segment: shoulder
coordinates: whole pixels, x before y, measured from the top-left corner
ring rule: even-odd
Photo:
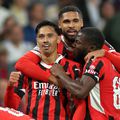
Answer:
[[[111,63],[110,60],[105,57],[100,57],[102,58],[98,58],[94,60],[90,60],[89,62],[85,64],[85,66],[92,65],[98,66],[96,65],[100,64],[105,65]]]
[[[70,60],[66,58],[63,58],[62,61],[65,62],[69,63],[69,65],[75,66],[73,65],[80,66],[80,64],[74,61]]]
[[[108,71],[112,66],[111,61],[110,63],[110,59],[109,61],[106,57],[100,57],[102,58],[98,58],[92,61],[91,59],[88,63],[85,64],[84,68],[83,72],[84,70],[84,74],[85,72],[89,73],[93,73],[92,74],[97,72],[98,73],[102,73]]]

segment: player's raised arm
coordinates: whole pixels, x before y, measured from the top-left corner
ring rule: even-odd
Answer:
[[[23,76],[22,77],[20,72],[12,72],[10,75],[10,76],[7,89],[6,88],[5,100],[4,101],[5,107],[8,107],[13,108],[17,110],[20,104],[21,100],[25,93],[25,90],[24,90],[26,86],[25,87],[25,82]]]

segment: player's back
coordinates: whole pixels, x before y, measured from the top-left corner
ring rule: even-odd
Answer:
[[[102,61],[104,64],[104,79],[100,81],[100,87],[101,103],[104,108],[105,108],[105,112],[108,112],[108,116],[109,115],[116,117],[119,116],[120,119],[120,75],[115,69],[115,68],[109,60],[105,58],[104,57]]]

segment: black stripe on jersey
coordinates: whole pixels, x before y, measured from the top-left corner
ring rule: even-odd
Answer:
[[[56,101],[55,106],[55,114],[54,112],[55,117],[54,120],[59,120],[60,118],[59,119],[60,115],[60,99],[59,95],[54,97]]]
[[[26,111],[26,114],[29,114],[30,110],[31,103],[32,91],[32,78],[28,78],[28,103]]]
[[[35,119],[37,119],[37,115],[39,103],[40,97],[41,99],[41,94],[39,94],[39,88],[37,91],[36,101],[35,106],[33,109],[32,114],[34,116],[31,116]]]
[[[14,92],[22,99],[25,94],[24,92],[15,87]]]
[[[99,74],[100,71],[103,66],[103,62],[101,61],[99,61],[95,68],[95,71]]]
[[[84,75],[88,76],[92,78],[93,78],[93,79],[97,84],[98,81],[96,77],[94,77],[96,76],[88,73],[84,73]]]
[[[49,110],[50,102],[50,96],[48,95],[46,95],[45,100],[44,107],[43,111],[44,109],[43,114],[43,120],[48,120],[49,118],[48,119],[49,114]],[[48,90],[50,85],[49,83]]]
[[[67,60],[65,64],[63,67],[65,71],[66,73],[69,65],[69,62]]]
[[[62,91],[63,97],[64,95],[64,100],[63,105],[66,113],[65,120],[68,120],[68,116],[66,108],[67,108],[68,100],[67,93],[67,89],[63,88]]]
[[[24,76],[25,75],[21,74],[18,82],[18,87],[16,88],[21,89],[23,88],[24,80]]]
[[[19,89],[23,89],[24,77],[23,73],[22,75],[21,73],[18,83],[18,85],[19,86],[15,87],[14,91],[21,99],[23,97],[25,93]]]
[[[39,63],[40,68],[44,70],[45,72],[46,70],[46,68]]]
[[[103,80],[105,75],[103,74],[100,78],[99,80]]]
[[[79,71],[74,69],[78,67],[75,65],[72,67],[72,69],[74,73],[74,79],[78,78],[79,76]]]
[[[62,91],[62,93],[65,99],[63,105],[65,109],[66,109],[66,108],[68,101],[67,93],[67,89],[63,88]]]
[[[66,57],[67,59],[68,56],[66,52],[66,49],[64,45],[62,52],[62,55]]]
[[[87,71],[92,63],[92,60],[90,59],[86,66]]]

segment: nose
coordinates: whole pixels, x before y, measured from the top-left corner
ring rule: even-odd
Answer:
[[[46,36],[45,35],[44,42],[48,42],[48,37]]]
[[[73,28],[74,26],[73,22],[70,22],[69,25],[69,27]]]

